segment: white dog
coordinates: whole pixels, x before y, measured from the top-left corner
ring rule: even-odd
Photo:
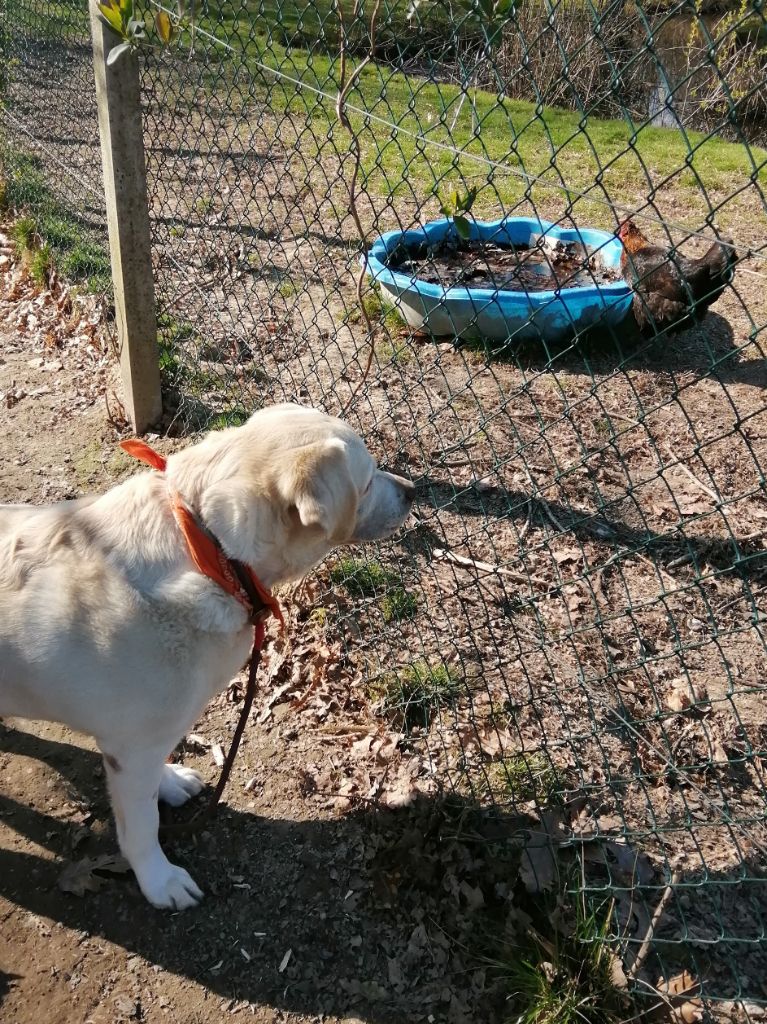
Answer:
[[[247,659],[254,633],[244,605],[196,568],[171,503],[174,495],[199,518],[229,558],[246,564],[266,588],[302,576],[336,545],[386,538],[399,528],[408,514],[414,491],[410,482],[379,470],[359,437],[340,420],[293,405],[280,405],[255,413],[245,426],[218,431],[168,459],[166,473],[140,472],[104,495],[44,507],[0,505],[0,715],[57,721],[94,736],[104,757],[120,845],[146,898],[157,907],[181,909],[195,905],[203,894],[185,869],[169,863],[158,842],[158,798],[177,806],[202,789],[198,773],[166,762],[167,757],[215,693],[222,691]]]

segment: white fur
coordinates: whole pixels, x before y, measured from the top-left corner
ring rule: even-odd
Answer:
[[[245,426],[212,433],[201,442],[169,457],[166,475],[143,471],[101,496],[46,507],[0,506],[0,715],[55,720],[94,736],[104,754],[119,842],[145,896],[154,906],[181,909],[197,904],[202,894],[186,871],[169,863],[158,843],[158,797],[177,807],[201,789],[197,773],[165,762],[169,754],[215,693],[223,690],[247,659],[253,635],[241,605],[195,569],[171,511],[167,488],[175,488],[219,539],[228,555],[250,564],[266,587],[302,576],[337,544],[384,538],[396,530],[408,514],[413,488],[406,480],[381,472],[357,435],[340,421],[313,410],[283,404],[256,413]]]

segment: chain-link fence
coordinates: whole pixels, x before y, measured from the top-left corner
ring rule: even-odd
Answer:
[[[638,986],[691,971],[709,1015],[744,1020],[767,998],[767,889],[764,878],[767,735],[765,616],[767,378],[762,347],[767,314],[767,18],[761,1],[704,9],[692,3],[562,2],[252,2],[205,2],[168,48],[143,51],[145,130],[162,365],[169,424],[193,429],[239,423],[258,405],[289,399],[345,414],[383,463],[418,482],[417,511],[404,533],[389,545],[331,560],[315,576],[313,599],[375,707],[403,737],[413,790],[452,787],[469,800],[556,821],[557,844],[581,854],[578,889],[597,900],[614,899],[608,928]],[[86,16],[77,4],[5,0],[5,140],[16,151],[37,152],[49,183],[101,210]],[[622,251],[614,232],[629,215],[649,240],[672,254],[663,263],[633,234]],[[727,245],[711,250],[714,226],[731,240],[741,262]]]

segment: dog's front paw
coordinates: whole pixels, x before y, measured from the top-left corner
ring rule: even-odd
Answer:
[[[164,865],[157,865],[152,871],[142,872],[138,879],[141,890],[150,903],[160,909],[183,910],[196,906],[203,897],[203,893],[186,870],[165,860]]]
[[[177,807],[182,805],[202,790],[204,783],[198,771],[174,764],[165,764],[159,788],[159,799],[173,807]]]

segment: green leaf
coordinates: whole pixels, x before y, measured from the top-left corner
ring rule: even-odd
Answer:
[[[467,240],[471,237],[471,226],[468,219],[460,215],[456,215],[453,219],[457,233],[462,239]]]
[[[123,23],[121,14],[119,8],[111,3],[99,3],[98,6],[99,11],[104,20],[119,34],[123,36]]]
[[[155,24],[157,33],[163,44],[167,46],[171,42],[173,35],[173,25],[167,12],[161,10],[156,12],[155,17]]]
[[[502,17],[506,17],[514,8],[515,4],[515,0],[497,0],[496,7],[495,9],[497,14]]]
[[[472,187],[461,200],[460,205],[458,209],[464,212],[469,212],[473,205],[477,195],[477,187]]]
[[[450,197],[450,204],[453,211],[457,211],[461,209],[460,202],[460,197],[456,188],[452,193]]]
[[[446,204],[440,204],[440,211],[444,217],[449,218],[453,215],[454,210]]]
[[[124,24],[128,24],[133,19],[134,11],[134,0],[118,0],[119,8],[122,15]]]
[[[108,66],[114,65],[126,52],[130,50],[130,42],[124,42],[119,45],[110,51],[106,62]]]

